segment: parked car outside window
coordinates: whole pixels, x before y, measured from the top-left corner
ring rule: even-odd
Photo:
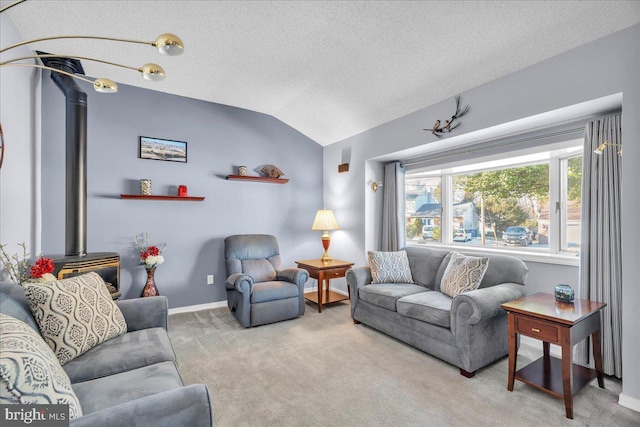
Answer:
[[[434,237],[434,227],[430,225],[424,225],[422,231],[422,235],[423,239],[433,239]]]
[[[464,230],[466,229],[459,228],[454,231],[453,241],[456,242],[466,242],[472,240],[472,233],[468,230]]]
[[[533,243],[533,234],[527,227],[521,226],[511,226],[507,228],[502,237],[503,243],[510,245],[516,245],[527,246]]]

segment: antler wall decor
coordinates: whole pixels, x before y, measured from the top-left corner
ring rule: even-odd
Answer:
[[[450,132],[454,129],[458,127],[462,123],[458,119],[467,113],[470,108],[467,104],[464,108],[460,109],[460,95],[455,96],[456,106],[456,112],[452,115],[450,120],[445,120],[444,125],[441,126],[441,121],[437,120],[431,129],[423,129],[423,130],[432,132],[432,134],[439,138],[443,137],[441,134],[445,132]]]

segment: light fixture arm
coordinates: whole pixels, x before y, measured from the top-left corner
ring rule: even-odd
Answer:
[[[184,49],[184,46],[181,40],[177,36],[166,33],[160,36],[153,42],[98,36],[84,36],[76,35],[54,36],[40,38],[28,40],[8,46],[0,50],[0,53],[10,50],[14,48],[28,44],[44,41],[63,39],[89,39],[104,40],[120,42],[148,45],[158,48],[161,53],[171,55],[180,55]]]
[[[27,0],[20,0],[12,4],[10,4],[1,9],[0,8],[0,13],[1,13],[23,2]]]
[[[146,64],[139,68],[88,57],[67,55],[49,54],[40,54],[15,58],[0,63],[0,67],[17,61],[29,59],[54,58],[63,58],[83,60],[92,61],[128,69],[140,72],[146,80],[154,80],[156,81],[164,79],[166,75],[163,68],[159,65],[150,63]]]
[[[67,72],[59,69],[37,64],[13,63],[6,63],[1,66],[20,66],[44,69],[69,76],[88,83],[91,83],[96,91],[106,93],[110,93],[117,92],[117,84],[111,80],[104,78],[100,78],[95,80],[91,80],[80,76],[76,74]]]

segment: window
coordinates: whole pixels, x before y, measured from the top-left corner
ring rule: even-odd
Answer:
[[[459,245],[469,247],[491,247],[503,250],[513,250],[534,253],[578,253],[580,245],[581,226],[580,215],[582,160],[582,141],[578,140],[540,148],[535,152],[514,152],[506,159],[485,158],[475,159],[471,162],[446,165],[437,170],[417,169],[407,171],[405,178],[405,193],[406,235],[408,244]]]

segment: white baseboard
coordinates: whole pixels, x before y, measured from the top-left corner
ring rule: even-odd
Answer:
[[[227,301],[217,301],[217,302],[195,305],[187,306],[183,307],[171,308],[167,311],[169,315],[180,313],[192,312],[223,307],[227,307]]]
[[[640,400],[623,394],[622,393],[619,395],[619,399],[618,404],[621,406],[631,409],[635,411],[640,412]]]

